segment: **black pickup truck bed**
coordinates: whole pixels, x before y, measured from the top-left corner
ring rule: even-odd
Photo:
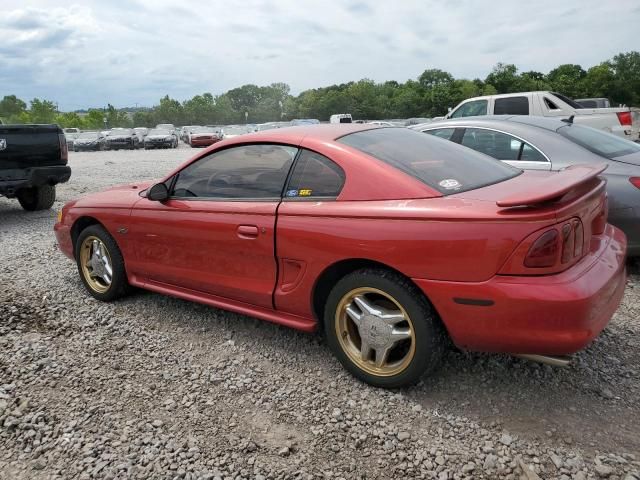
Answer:
[[[55,185],[69,180],[72,170],[67,166],[68,156],[66,141],[62,131],[58,125],[0,125],[0,194],[9,198],[17,198],[25,210],[37,210],[50,208],[55,200]]]

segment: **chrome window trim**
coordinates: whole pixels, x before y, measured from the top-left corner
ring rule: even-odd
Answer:
[[[551,163],[549,158],[541,149],[531,142],[522,138],[515,134],[494,128],[469,125],[456,125],[452,127],[455,128],[462,128],[469,129],[471,128],[491,131],[504,134],[515,138],[526,144],[530,145],[533,148],[545,158],[546,162]],[[452,128],[451,126],[437,126],[432,128],[426,128],[420,131],[423,133],[427,131],[440,129],[447,128]],[[519,160],[508,160],[511,161],[523,161],[532,162],[532,160]],[[497,159],[501,161],[506,161],[501,159]],[[459,145],[465,146],[460,143]]]

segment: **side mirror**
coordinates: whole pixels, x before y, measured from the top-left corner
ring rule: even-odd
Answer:
[[[157,201],[161,202],[166,201],[169,197],[169,192],[166,185],[163,183],[157,183],[150,188],[147,194],[147,198],[152,201]]]

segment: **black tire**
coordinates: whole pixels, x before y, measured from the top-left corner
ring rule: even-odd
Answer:
[[[419,381],[422,375],[429,373],[438,367],[444,354],[448,341],[446,332],[433,308],[422,292],[406,278],[394,272],[383,269],[372,268],[359,270],[347,275],[338,281],[330,293],[325,305],[324,328],[328,343],[333,352],[342,365],[353,375],[364,382],[377,387],[388,388],[397,388],[411,385]],[[342,301],[349,293],[362,288],[370,288],[378,290],[392,297],[407,313],[413,328],[415,349],[406,366],[396,374],[386,376],[373,374],[364,370],[351,359],[338,339],[336,311]]]
[[[74,246],[74,253],[79,275],[87,291],[95,298],[104,302],[109,302],[117,299],[129,294],[132,289],[128,282],[124,262],[121,251],[112,236],[108,233],[106,229],[100,225],[91,225],[83,230],[79,235]],[[111,260],[112,272],[112,278],[111,283],[107,289],[103,292],[96,291],[91,285],[85,276],[81,262],[81,249],[84,242],[88,237],[96,237],[105,245],[109,256]]]
[[[55,186],[44,185],[36,187],[25,188],[18,191],[16,195],[20,204],[24,210],[31,211],[35,211],[49,209],[53,206],[56,198],[56,191]]]

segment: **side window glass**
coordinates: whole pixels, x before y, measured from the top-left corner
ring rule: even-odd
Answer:
[[[285,193],[285,197],[292,198],[321,197],[329,197],[334,198],[338,196],[344,184],[345,176],[342,168],[327,158],[317,153],[307,150],[302,150],[295,166]]]
[[[544,101],[546,106],[549,110],[559,110],[559,107],[556,106],[556,104],[546,97],[544,97]]]
[[[458,109],[454,111],[450,118],[454,118],[485,115],[487,114],[487,110],[488,100],[477,100],[475,101],[471,101],[461,105]]]
[[[522,150],[521,157],[520,155],[520,160],[527,161],[535,161],[546,162],[547,160],[542,153],[528,144],[524,143]]]
[[[441,138],[448,140],[451,140],[451,138],[455,130],[454,128],[441,128],[443,129],[438,129],[426,130],[425,133]]]
[[[502,160],[518,160],[522,143],[521,141],[509,135],[494,131],[481,129],[467,128],[462,138],[461,144],[468,147],[497,159]]]
[[[298,149],[290,146],[267,144],[256,144],[231,148],[213,153],[184,168],[179,173],[171,196],[186,198],[217,198],[250,199],[280,198],[288,173]]]
[[[529,101],[527,97],[507,97],[505,98],[500,98],[495,100],[494,109],[494,114],[497,115],[503,114],[516,115],[529,115]]]

